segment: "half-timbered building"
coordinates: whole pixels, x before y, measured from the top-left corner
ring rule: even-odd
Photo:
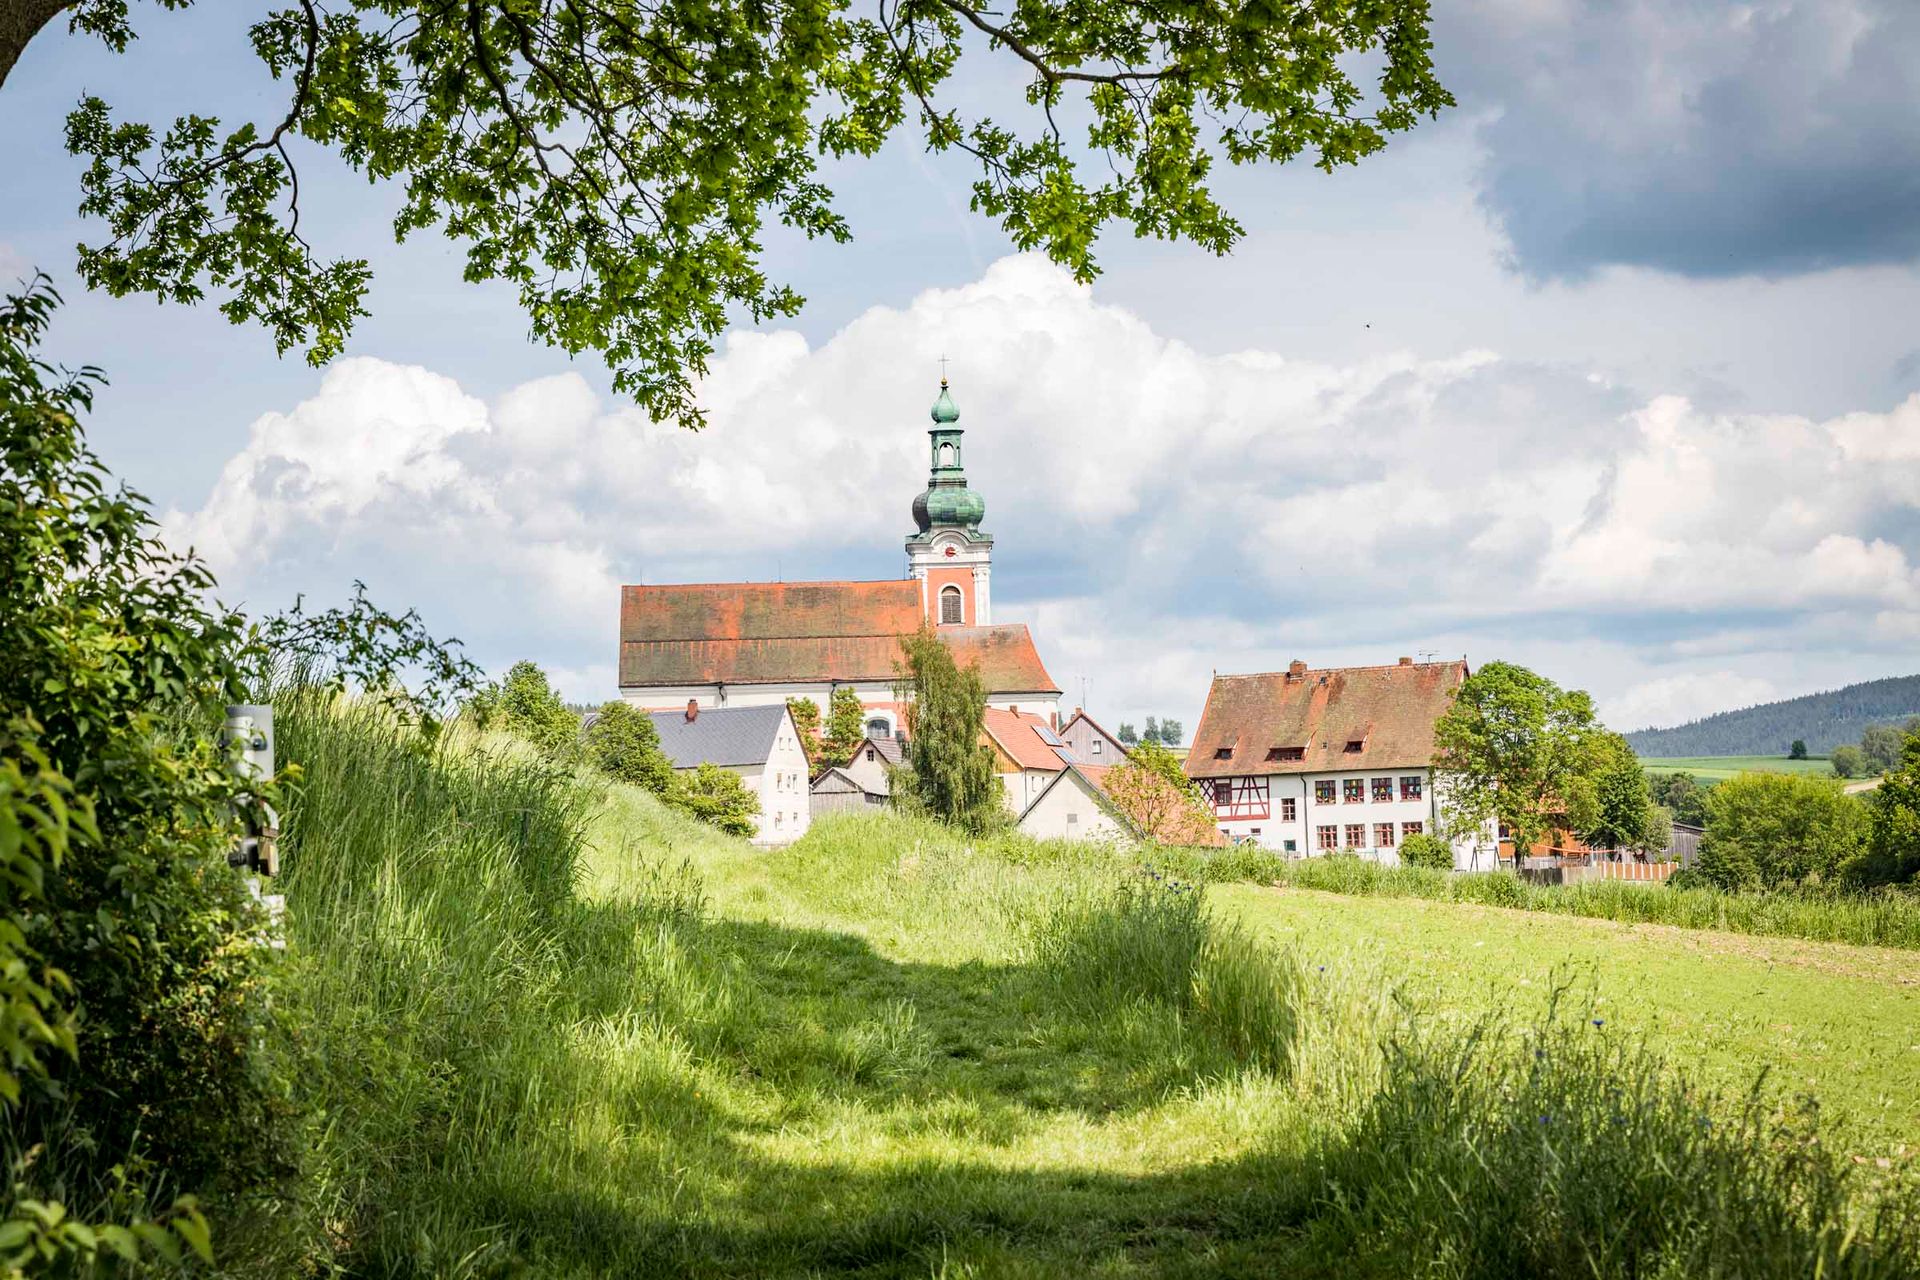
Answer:
[[[1284,672],[1215,676],[1184,769],[1209,799],[1222,835],[1299,857],[1351,851],[1381,862],[1398,862],[1396,849],[1410,834],[1437,833],[1438,806],[1433,775],[1434,728],[1469,672],[1466,662],[1420,663],[1404,657],[1395,665],[1317,669],[1295,660]],[[1497,854],[1494,830],[1453,841],[1456,867],[1492,869]]]

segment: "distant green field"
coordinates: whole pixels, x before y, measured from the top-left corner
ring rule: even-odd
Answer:
[[[1803,760],[1792,760],[1784,756],[1706,756],[1702,757],[1641,757],[1641,764],[1650,771],[1665,773],[1685,772],[1707,780],[1724,780],[1742,772],[1751,771],[1802,774],[1824,777],[1832,777],[1832,767],[1827,757],[1815,757]]]

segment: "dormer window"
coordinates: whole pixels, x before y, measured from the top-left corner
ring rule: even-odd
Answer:
[[[1221,747],[1216,749],[1214,755],[1214,759],[1219,760],[1230,760],[1233,755],[1233,747]]]
[[[1298,762],[1304,760],[1304,748],[1297,746],[1277,746],[1269,748],[1265,757],[1267,761],[1276,762]]]
[[[1344,750],[1345,754],[1362,754],[1365,743],[1365,739],[1353,739],[1346,742]]]

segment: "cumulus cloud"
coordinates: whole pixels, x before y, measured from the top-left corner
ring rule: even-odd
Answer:
[[[1601,702],[1600,711],[1606,722],[1623,731],[1654,727],[1672,727],[1719,712],[1774,700],[1782,695],[1771,681],[1726,670],[1715,670],[1657,678],[1632,687]]]
[[[1767,0],[1735,5],[1716,0],[1487,0],[1443,18],[1437,54],[1466,104],[1487,112],[1481,203],[1507,233],[1516,265],[1533,277],[1577,278],[1607,264],[1637,265],[1699,277],[1782,275],[1848,265],[1912,262],[1920,255],[1920,7],[1907,0]]]
[[[791,332],[732,334],[702,391],[713,425],[699,436],[651,422],[570,374],[526,382],[485,405],[440,374],[363,357],[336,363],[307,402],[261,417],[200,508],[168,517],[169,536],[204,550],[233,594],[270,602],[365,577],[381,599],[416,604],[493,666],[530,654],[562,670],[575,697],[609,696],[619,583],[898,575],[910,501],[926,480],[925,417],[940,351],[952,354],[969,470],[996,538],[996,612],[1033,623],[1052,668],[1073,696],[1084,674],[1113,714],[1196,714],[1208,671],[1274,667],[1297,655],[1317,662],[1380,661],[1426,649],[1484,657],[1551,654],[1565,682],[1621,690],[1618,717],[1666,721],[1751,692],[1753,678],[1706,639],[1743,629],[1736,653],[1771,653],[1812,619],[1854,619],[1853,645],[1905,645],[1920,624],[1913,530],[1920,526],[1920,395],[1891,412],[1827,420],[1705,413],[1680,398],[1637,395],[1586,369],[1523,363],[1476,351],[1437,361],[1396,355],[1336,366],[1255,350],[1212,356],[1165,338],[1039,258],[1009,257],[963,288],[926,291],[903,309],[873,308],[817,348]]]

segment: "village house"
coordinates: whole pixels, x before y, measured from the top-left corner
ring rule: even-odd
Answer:
[[[1215,676],[1184,767],[1211,802],[1220,832],[1232,841],[1248,841],[1296,857],[1351,851],[1381,862],[1397,863],[1396,847],[1413,833],[1437,834],[1439,812],[1433,773],[1434,727],[1469,672],[1466,662],[1420,663],[1402,657],[1396,665],[1317,669],[1295,660],[1284,672]],[[1496,864],[1495,832],[1490,829],[1452,842],[1456,869],[1493,869]]]
[[[928,623],[962,666],[977,665],[992,707],[1056,720],[1060,690],[1044,666],[1025,623],[994,623],[991,594],[992,537],[980,528],[985,501],[966,484],[957,411],[944,380],[932,411],[929,482],[911,504],[916,530],[905,539],[908,576],[893,580],[624,586],[621,597],[618,671],[621,697],[639,708],[669,711],[693,702],[704,708],[784,705],[790,698],[810,698],[825,711],[836,688],[854,689],[865,711],[865,730],[877,739],[903,733],[906,713],[894,692],[901,637]]]
[[[1033,713],[988,707],[983,716],[983,736],[995,759],[995,770],[1005,789],[1009,806],[1015,815],[1021,814],[1062,771],[1076,763],[1076,759],[1056,733],[1047,719]]]
[[[812,809],[806,757],[791,717],[784,705],[716,708],[706,709],[691,699],[680,711],[649,713],[662,749],[677,773],[689,772],[703,764],[714,764],[737,774],[762,806],[753,842],[772,845],[790,843],[804,834],[810,823]]]
[[[871,791],[842,767],[830,767],[813,780],[810,789],[813,816],[817,817],[836,812],[875,812],[887,806],[889,795],[884,791]]]
[[[900,766],[904,753],[904,738],[892,735],[869,736],[859,744],[846,765],[842,767],[843,771],[866,791],[883,796],[890,795],[889,768]]]
[[[1124,744],[1098,724],[1081,708],[1077,708],[1056,731],[1076,760],[1097,766],[1111,766],[1124,762],[1129,754]]]
[[[1130,843],[1138,839],[1138,832],[1105,791],[1106,779],[1113,766],[1073,763],[1055,773],[1021,814],[1016,825],[1022,833],[1038,839],[1101,840]]]

